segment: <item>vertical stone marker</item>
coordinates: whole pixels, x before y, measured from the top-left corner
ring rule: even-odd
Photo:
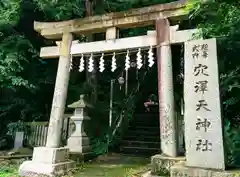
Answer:
[[[185,110],[185,128],[186,150],[186,166],[215,169],[225,169],[222,127],[220,104],[218,70],[217,58],[216,39],[209,39],[207,40],[198,40],[187,42],[185,44],[185,73],[184,88]]]
[[[25,132],[16,132],[14,143],[14,148],[19,148],[23,147],[24,133]]]

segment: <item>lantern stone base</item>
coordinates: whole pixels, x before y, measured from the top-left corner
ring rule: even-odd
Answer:
[[[69,152],[72,153],[87,153],[91,152],[91,149],[89,139],[87,136],[83,136],[79,135],[81,136],[71,136],[68,140],[67,144],[67,148],[69,148]]]
[[[70,169],[75,167],[75,162],[69,160],[69,150],[66,148],[54,148],[40,147],[36,147],[35,149],[34,147],[33,157],[32,161],[26,161],[20,166],[19,171],[19,175],[22,176],[30,177],[39,176],[51,176],[49,177],[61,176],[67,173]]]
[[[170,169],[174,164],[179,162],[180,161],[185,161],[185,157],[170,157],[163,154],[158,154],[151,157],[151,168],[152,168],[151,170],[152,174],[168,174],[170,173]]]
[[[78,137],[74,136],[76,137],[71,137],[68,139],[67,148],[69,148],[70,154],[70,158],[77,162],[79,162],[91,159],[92,151],[90,150],[92,150],[89,142],[89,138],[85,136],[85,137],[78,136],[80,137]]]
[[[178,162],[180,163],[176,163],[173,167],[172,165],[170,172],[171,170],[171,177],[184,177],[182,176],[191,177],[235,177],[240,176],[240,170],[236,171],[225,171],[209,169],[204,169],[200,168],[190,167],[185,166],[185,162]]]
[[[86,161],[91,160],[95,158],[94,154],[91,152],[87,153],[70,153],[69,155],[70,159],[75,161],[76,163],[80,163]]]

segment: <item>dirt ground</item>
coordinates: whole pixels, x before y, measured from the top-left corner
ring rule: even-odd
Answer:
[[[109,155],[100,156],[96,159],[85,163],[79,164],[78,163],[77,168],[72,171],[68,176],[69,177],[140,177],[150,169],[150,158],[131,156],[124,155],[120,154],[107,154]],[[0,177],[17,177],[19,165],[24,161],[24,157],[20,159],[0,159]],[[4,154],[7,155],[7,153]]]

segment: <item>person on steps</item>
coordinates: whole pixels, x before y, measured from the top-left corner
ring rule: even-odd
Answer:
[[[157,96],[153,94],[151,94],[146,102],[144,102],[144,107],[145,107],[147,112],[150,112],[150,107],[153,106],[158,105],[158,101],[157,103],[158,99],[157,101]]]

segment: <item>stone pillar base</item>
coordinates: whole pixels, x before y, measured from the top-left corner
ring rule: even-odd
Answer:
[[[66,148],[56,148],[38,147],[34,148],[34,149],[32,161],[26,161],[20,166],[19,171],[19,175],[22,176],[30,177],[39,176],[48,176],[52,177],[60,175],[60,176],[66,174],[69,170],[70,169],[75,167],[75,162],[69,160],[69,150]]]
[[[180,163],[176,163],[173,167],[172,165],[170,172],[171,170],[171,177],[236,177],[239,175],[240,177],[240,170],[239,172],[233,171],[223,171],[210,169],[206,169],[190,167],[185,166],[185,162],[178,162]]]
[[[152,174],[163,174],[161,175],[166,174],[166,175],[170,174],[170,170],[171,166],[172,166],[176,163],[180,161],[185,161],[185,157],[170,157],[163,154],[160,154],[152,156],[151,161],[151,168],[152,168],[151,170]]]

